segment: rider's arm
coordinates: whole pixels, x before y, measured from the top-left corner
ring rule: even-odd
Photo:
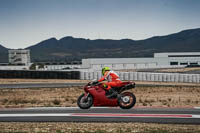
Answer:
[[[104,81],[107,77],[109,75],[109,71],[106,71],[103,77],[98,80],[98,82]]]
[[[99,79],[98,82],[104,81],[105,79],[105,77],[103,77]]]

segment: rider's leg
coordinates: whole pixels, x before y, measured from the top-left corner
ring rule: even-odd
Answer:
[[[110,82],[106,83],[107,87],[105,88],[110,94],[110,95],[106,97],[110,98],[117,95],[117,92],[111,87],[116,87],[117,85],[117,83],[115,82]]]
[[[111,86],[107,83],[105,83],[104,86],[105,90],[109,91],[111,88]]]

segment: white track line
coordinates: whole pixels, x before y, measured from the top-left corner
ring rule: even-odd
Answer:
[[[59,109],[63,110],[61,109],[70,110],[78,110],[81,108],[77,107],[34,107],[32,108],[22,108],[20,109],[29,110],[39,109],[46,110],[50,109],[61,110]],[[103,109],[116,108],[120,108],[118,107],[92,107],[89,109]],[[193,107],[193,109],[200,109],[200,107]],[[134,109],[139,109],[137,107],[135,108],[131,108]],[[146,108],[147,109],[155,109],[153,108]],[[166,109],[171,109],[172,108],[168,108]],[[146,109],[144,108],[142,108],[142,109]],[[19,109],[18,107],[17,109]],[[165,109],[167,108],[163,108]]]
[[[107,117],[111,118],[115,117],[118,118],[116,117],[123,118],[130,117],[134,118],[138,117],[143,118],[195,118],[200,119],[200,115],[184,114],[120,114],[104,113],[49,113],[45,114],[0,114],[0,117],[70,117],[68,116],[75,117],[100,117],[104,118]]]
[[[39,109],[40,111],[40,109],[44,110],[53,109],[60,109],[58,110],[62,109],[60,110],[65,109],[71,109],[69,110],[74,109],[80,109],[77,107],[34,107],[32,108],[23,108],[26,110],[32,110]]]
[[[71,116],[71,114],[66,114],[68,113],[62,114],[64,113],[60,113],[56,114],[0,114],[0,117],[39,117],[46,116],[44,117],[48,116],[47,117],[49,116],[53,116],[51,117],[56,116]]]
[[[200,118],[200,115],[192,115],[193,118]]]
[[[57,109],[61,110],[59,109],[63,110],[61,109],[72,110],[78,110],[81,108],[77,107],[36,107],[34,108],[25,108],[23,109],[29,110],[40,109],[44,110],[53,109],[57,110]],[[91,107],[91,109],[102,109],[115,108],[119,108],[117,107]]]

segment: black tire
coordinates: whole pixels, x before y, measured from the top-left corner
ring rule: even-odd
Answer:
[[[125,92],[121,94],[120,95],[117,100],[118,102],[118,106],[119,104],[120,108],[124,109],[128,109],[132,108],[135,104],[136,102],[136,98],[134,94],[130,92]],[[123,100],[124,96],[125,97],[128,96],[129,97],[129,101],[125,102]]]
[[[77,101],[77,105],[82,109],[89,109],[93,104],[93,98],[89,93],[87,100],[87,102],[84,102],[83,99],[85,94],[83,94],[80,96],[79,97]]]

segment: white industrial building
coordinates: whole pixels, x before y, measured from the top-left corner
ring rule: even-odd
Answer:
[[[0,63],[0,70],[25,70],[29,69],[30,64],[31,66],[30,59],[30,50],[19,49],[15,50],[16,49],[10,49],[12,50],[8,50],[8,59],[9,63]]]
[[[101,70],[101,68],[106,66],[111,68],[114,70],[130,69],[134,69],[161,68],[183,67],[184,67],[188,65],[200,65],[200,52],[177,52],[175,53],[156,53],[155,52],[154,57],[150,58],[95,58],[83,59],[82,62],[82,68],[86,69],[95,70]]]
[[[175,53],[156,53],[155,52],[154,57],[150,58],[96,58],[82,59],[82,65],[81,62],[69,63],[41,63],[45,66],[44,67],[39,69],[42,70],[70,70],[74,69],[82,71],[85,71],[90,70],[88,71],[98,70],[96,71],[103,69],[101,68],[107,66],[115,70],[138,69],[159,68],[167,68],[180,67],[184,67],[188,65],[200,65],[200,52],[177,52]],[[9,50],[9,64],[4,63],[0,64],[0,69],[7,70],[16,70],[29,69],[30,65],[31,65],[30,60],[30,51],[28,50]]]
[[[22,65],[29,66],[30,62],[30,50],[20,49],[14,50],[16,49],[11,49],[13,50],[8,50],[9,57],[8,55],[9,59],[9,63],[15,65]]]
[[[66,63],[68,62],[59,62],[61,63],[57,62],[58,63],[41,63],[44,64],[44,68],[40,69],[41,70],[65,70],[76,69],[80,69],[81,67],[81,62],[74,62],[68,63],[70,62]]]
[[[44,65],[44,70],[62,70],[75,69],[80,69],[81,67],[81,65]]]
[[[28,70],[29,68],[29,66],[19,65],[10,65],[6,64],[6,65],[2,63],[0,65],[0,70]]]

